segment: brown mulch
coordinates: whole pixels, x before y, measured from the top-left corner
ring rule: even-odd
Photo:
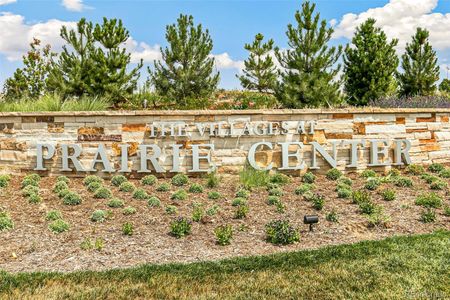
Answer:
[[[121,208],[108,208],[106,199],[94,199],[82,184],[82,179],[71,179],[69,187],[83,196],[83,204],[76,206],[66,206],[52,191],[56,178],[42,178],[40,186],[44,201],[39,204],[30,204],[21,194],[20,188],[22,177],[14,177],[9,187],[0,191],[0,208],[9,212],[15,224],[15,229],[0,232],[0,269],[12,272],[98,270],[129,267],[147,263],[191,262],[222,259],[231,257],[267,254],[278,252],[317,248],[322,246],[381,239],[395,235],[427,233],[443,228],[450,230],[450,217],[445,216],[442,208],[436,210],[437,222],[425,224],[420,221],[420,214],[423,208],[414,204],[416,196],[425,191],[430,191],[429,186],[418,177],[413,176],[414,188],[401,188],[385,183],[378,190],[388,187],[397,189],[397,200],[390,202],[383,201],[377,191],[371,192],[374,201],[384,207],[384,212],[391,217],[387,227],[369,228],[365,217],[360,213],[357,205],[351,203],[351,199],[338,199],[335,190],[336,183],[328,180],[322,175],[318,175],[316,192],[327,196],[323,211],[315,211],[310,203],[293,192],[300,183],[300,178],[293,178],[291,183],[285,186],[282,200],[286,207],[285,213],[278,213],[275,207],[266,203],[268,193],[264,188],[253,191],[249,199],[250,212],[246,220],[233,219],[235,208],[230,205],[238,186],[237,178],[227,178],[222,180],[219,188],[215,189],[224,195],[224,199],[210,201],[207,197],[208,188],[201,194],[189,194],[189,200],[173,202],[170,198],[171,193],[179,188],[171,186],[171,192],[156,192],[156,186],[144,187],[149,194],[159,196],[163,205],[157,209],[149,207],[146,201],[132,199],[130,194],[121,192],[106,181],[115,196],[125,200],[125,206],[134,206],[137,210],[136,215],[124,216]],[[177,239],[169,235],[169,223],[179,215],[191,217],[193,202],[202,202],[206,209],[217,203],[222,208],[217,215],[205,219],[205,223],[193,223],[192,234],[184,238]],[[297,244],[286,246],[276,246],[266,242],[264,227],[270,220],[287,219],[301,230],[301,239]],[[61,210],[64,219],[70,224],[70,231],[55,235],[48,228],[49,222],[45,220],[46,213],[53,209]],[[216,245],[213,229],[220,224],[232,224],[235,238],[229,246]],[[105,242],[102,251],[81,249],[80,244],[87,238],[94,240],[101,237]],[[90,220],[92,212],[99,209],[112,211],[111,217],[103,223],[95,223]],[[303,222],[304,214],[319,214],[320,222],[312,233]],[[134,224],[134,236],[122,235],[122,225],[126,221]],[[333,209],[339,214],[339,223],[326,222],[325,215]],[[361,188],[366,181],[354,174],[349,176],[354,180],[353,189]],[[178,215],[167,215],[164,208],[171,203],[178,207]],[[436,191],[445,198],[445,204],[450,205],[448,191]],[[142,187],[138,180],[131,180],[137,187]],[[202,179],[192,179],[191,182],[204,183]]]

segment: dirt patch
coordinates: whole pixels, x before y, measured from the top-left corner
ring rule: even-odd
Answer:
[[[156,192],[156,186],[142,186],[137,180],[129,180],[161,199],[161,207],[154,208],[147,206],[147,201],[132,199],[131,194],[121,192],[109,182],[104,182],[113,192],[114,196],[123,199],[126,205],[137,208],[137,214],[124,216],[121,208],[109,208],[106,200],[94,199],[82,184],[82,179],[71,179],[69,187],[83,196],[82,205],[66,206],[52,191],[56,178],[42,178],[40,188],[44,200],[39,204],[30,204],[20,193],[21,177],[14,177],[9,187],[0,191],[0,207],[9,212],[15,224],[14,230],[0,232],[0,269],[12,272],[98,270],[128,267],[147,263],[189,262],[221,259],[231,257],[267,254],[277,252],[316,248],[329,245],[355,242],[370,239],[380,239],[394,235],[428,233],[441,228],[450,229],[450,217],[445,216],[442,208],[436,210],[437,222],[425,224],[420,221],[420,214],[423,208],[414,204],[415,198],[424,191],[429,191],[429,185],[418,177],[411,176],[415,185],[411,188],[400,188],[388,183],[382,185],[378,190],[389,187],[397,190],[397,200],[390,202],[383,201],[377,190],[370,192],[374,201],[384,207],[384,212],[391,217],[388,227],[368,228],[365,216],[360,213],[357,205],[351,203],[351,199],[338,199],[335,191],[336,183],[318,174],[315,191],[326,196],[326,201],[322,211],[315,210],[310,203],[293,192],[300,183],[300,178],[293,178],[291,183],[285,186],[282,200],[286,207],[285,213],[278,213],[276,208],[266,203],[268,192],[264,189],[253,190],[249,199],[250,212],[246,220],[233,219],[235,208],[231,204],[238,186],[237,179],[224,179],[217,189],[206,189],[202,194],[189,194],[188,200],[173,202],[169,196],[179,188],[172,186],[170,192]],[[184,238],[177,239],[169,235],[169,223],[177,216],[191,217],[193,202],[201,202],[206,209],[216,204],[220,206],[219,213],[209,218],[206,223],[193,223],[192,234]],[[287,219],[301,230],[301,239],[297,244],[286,246],[275,246],[265,241],[264,227],[270,220]],[[59,209],[70,226],[69,232],[54,234],[48,228],[49,222],[45,220],[46,213],[53,209]],[[222,224],[232,224],[234,231],[234,238],[231,245],[223,247],[215,244],[214,228]],[[80,244],[87,238],[94,240],[98,238],[104,239],[104,247],[101,251],[81,249]],[[104,223],[95,223],[90,220],[93,211],[98,209],[109,210],[112,215]],[[303,222],[304,214],[319,214],[320,221],[312,233]],[[122,235],[122,225],[126,221],[134,224],[134,236]],[[339,224],[326,221],[326,214],[334,209],[339,215]],[[206,193],[212,190],[219,191],[224,197],[219,200],[209,200]],[[362,187],[366,180],[352,175],[354,190]],[[166,205],[176,205],[178,209],[177,215],[168,215],[165,211]],[[450,205],[448,191],[437,191],[445,200],[445,204]],[[202,179],[192,179],[191,182],[204,183]],[[158,183],[171,181],[160,179]]]

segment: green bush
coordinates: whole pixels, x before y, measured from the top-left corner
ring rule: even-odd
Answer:
[[[206,181],[206,186],[209,188],[215,188],[219,186],[220,180],[219,176],[217,176],[216,172],[211,172],[207,174]]]
[[[101,199],[109,199],[113,197],[111,190],[105,187],[101,187],[97,189],[94,194],[94,198]]]
[[[243,198],[248,199],[250,195],[250,192],[244,189],[241,189],[236,192],[235,197],[239,198]]]
[[[280,198],[277,196],[269,196],[267,200],[267,203],[270,205],[276,205],[280,202]]]
[[[229,245],[233,236],[233,230],[231,225],[223,225],[219,226],[214,229],[214,233],[216,237],[217,243],[218,244],[222,246]]]
[[[377,207],[377,206],[372,200],[369,200],[361,202],[358,204],[360,209],[363,214],[371,215],[372,214],[376,211]]]
[[[290,178],[286,175],[281,173],[276,173],[269,177],[269,182],[274,183],[280,185],[284,185],[290,182]]]
[[[400,176],[401,174],[401,173],[398,169],[394,169],[394,168],[390,170],[389,171],[387,175],[389,177],[395,177],[393,178]]]
[[[377,173],[374,171],[370,169],[367,169],[362,172],[361,171],[360,177],[365,178],[377,177]]]
[[[205,213],[202,205],[200,204],[195,204],[193,208],[192,219],[195,222],[200,222],[204,216]]]
[[[3,211],[0,211],[0,231],[2,231],[12,229],[14,228],[14,223],[8,213]]]
[[[165,210],[167,214],[176,214],[177,212],[177,207],[173,205],[168,205]]]
[[[57,233],[61,233],[69,230],[69,226],[70,227],[68,223],[61,219],[57,219],[49,224],[48,227],[52,232]]]
[[[206,213],[208,216],[212,216],[216,214],[217,214],[217,213],[220,209],[221,208],[217,205],[213,205],[213,206],[208,209],[207,209]]]
[[[450,206],[446,205],[444,207],[444,215],[446,216],[450,216]]]
[[[381,191],[381,195],[384,201],[394,201],[396,198],[396,194],[395,190],[391,189],[383,189],[385,190]]]
[[[381,207],[377,206],[373,213],[371,214],[366,214],[365,216],[368,222],[368,227],[378,227],[382,226],[387,227],[387,224],[390,220],[389,216],[385,215]]]
[[[411,164],[406,167],[406,172],[409,174],[416,175],[420,175],[424,173],[425,171],[424,167],[420,165],[415,164]]]
[[[40,175],[34,173],[32,174],[27,175],[23,178],[25,179],[28,179],[39,183],[41,179]]]
[[[93,193],[94,192],[98,190],[98,189],[102,187],[102,183],[98,182],[91,182],[87,187],[87,189],[88,191]]]
[[[339,219],[338,214],[335,210],[333,210],[326,215],[326,220],[330,222],[338,223]]]
[[[58,210],[53,210],[49,211],[46,215],[46,220],[49,221],[54,221],[60,219],[62,219],[62,215],[60,211]]]
[[[194,183],[190,186],[189,191],[191,193],[203,193],[204,190],[202,185],[195,183]]]
[[[114,208],[119,208],[124,207],[124,201],[118,198],[114,198],[110,200],[107,204],[109,207]]]
[[[246,205],[247,203],[247,199],[243,198],[238,198],[240,197],[236,198],[232,201],[232,206],[237,206]]]
[[[354,191],[352,194],[352,199],[353,203],[358,204],[364,202],[371,201],[371,197],[369,193],[365,191],[361,190],[357,191]]]
[[[447,188],[448,186],[447,182],[446,182],[442,180],[436,180],[438,181],[434,181],[430,186],[431,189],[434,190],[442,190]]]
[[[144,185],[150,186],[156,184],[157,180],[157,177],[154,175],[148,175],[144,177],[141,180],[141,184]]]
[[[237,219],[241,219],[246,218],[249,212],[249,206],[247,204],[243,204],[236,207],[234,218]]]
[[[119,187],[119,190],[123,192],[133,192],[136,188],[134,184],[130,182],[126,181],[127,182],[123,182]]]
[[[182,174],[178,174],[174,176],[171,181],[172,185],[177,186],[182,186],[186,185],[189,181],[188,177],[186,175]]]
[[[269,223],[265,225],[266,233],[266,237],[267,241],[273,244],[279,244],[283,245],[292,244],[298,241],[300,237],[298,231],[286,220],[276,220]]]
[[[317,210],[322,210],[325,202],[325,198],[324,196],[317,193],[312,197],[311,201],[313,205],[313,208]]]
[[[192,226],[192,222],[186,218],[182,217],[178,217],[178,218],[172,221],[170,225],[170,233],[177,238],[180,238],[190,234]]]
[[[315,182],[316,178],[316,177],[312,172],[308,172],[304,174],[302,178],[302,182],[309,184],[313,184]]]
[[[343,176],[339,178],[337,182],[339,186],[340,185],[346,185],[350,187],[353,183],[351,179],[347,177]]]
[[[28,198],[28,202],[34,204],[36,204],[42,202],[42,197],[40,195],[36,194],[31,194]]]
[[[413,186],[413,182],[410,178],[406,177],[399,176],[401,177],[397,177],[394,181],[394,184],[399,187],[411,187]]]
[[[281,202],[283,201],[280,201],[275,204],[277,212],[280,213],[284,213],[286,208],[286,206]]]
[[[315,189],[315,185],[313,184],[307,183],[303,183],[305,184],[302,184],[298,187],[295,190],[295,194],[298,195],[302,195],[307,192]]]
[[[341,182],[337,182],[339,183],[336,186],[335,191],[338,191],[340,189],[346,189],[351,190],[351,186]]]
[[[341,188],[337,190],[337,191],[338,198],[341,198],[346,199],[351,197],[352,195],[352,190],[347,188]]]
[[[313,197],[314,197],[314,193],[312,191],[308,191],[303,194],[303,198],[307,201],[312,201]]]
[[[25,177],[22,181],[22,188],[25,188],[29,186],[33,186],[38,187],[39,185],[39,181],[36,181],[35,179],[27,177]]]
[[[102,210],[98,210],[94,211],[91,217],[91,221],[96,222],[103,222],[107,219],[108,213],[106,211]]]
[[[425,180],[426,183],[430,184],[434,182],[435,181],[439,180],[439,178],[435,176],[434,176],[426,173],[421,175],[421,179]]]
[[[91,183],[93,182],[97,182],[101,184],[103,183],[103,180],[99,177],[95,175],[91,175],[87,176],[83,181],[83,183],[86,187],[87,186]]]
[[[375,178],[369,178],[365,184],[365,188],[369,190],[375,190],[379,187],[381,183],[379,179]]]
[[[417,205],[423,206],[427,208],[438,208],[442,206],[442,198],[438,195],[437,194],[432,192],[433,193],[424,193],[420,195],[416,198],[415,203]]]
[[[186,200],[188,196],[187,192],[185,190],[181,189],[179,190],[178,190],[171,195],[171,199],[174,200]]]
[[[434,209],[430,208],[427,208],[427,209],[421,212],[421,214],[420,218],[423,223],[430,223],[435,222],[436,218],[436,214]]]
[[[443,165],[439,163],[432,163],[432,164],[428,166],[428,170],[431,172],[436,173],[438,173],[444,170],[445,169],[444,165]]]
[[[69,191],[63,198],[63,202],[65,205],[69,205],[74,206],[72,205],[77,205],[81,204],[82,200],[80,195],[78,193]]]
[[[22,189],[22,194],[24,197],[28,197],[34,194],[38,194],[39,192],[39,188],[37,186],[29,185]]]
[[[8,186],[11,179],[12,178],[8,175],[0,175],[0,188],[6,188]]]
[[[326,177],[330,180],[336,181],[337,180],[342,176],[342,172],[339,170],[335,168],[331,168],[326,174]]]
[[[60,191],[65,189],[69,189],[69,188],[66,182],[64,181],[57,181],[55,185],[54,184],[53,192],[57,194],[59,194]]]
[[[122,175],[116,175],[112,177],[111,180],[112,185],[116,186],[117,187],[118,187],[123,183],[128,181],[126,177]]]
[[[269,175],[267,171],[263,171],[257,170],[248,166],[247,166],[239,173],[240,179],[240,183],[247,189],[251,189],[255,187],[261,187],[266,186],[269,181],[270,176]]]
[[[208,193],[208,198],[212,200],[216,200],[220,198],[221,198],[221,194],[219,192],[215,191],[212,191]]]
[[[163,183],[159,185],[156,189],[156,191],[161,192],[166,192],[170,190],[170,185],[167,183]]]
[[[161,202],[159,198],[155,196],[153,196],[148,199],[148,205],[151,207],[159,207],[161,206]]]
[[[64,198],[69,192],[70,194],[70,190],[68,189],[63,189],[61,190],[57,193],[57,194],[59,198]]]
[[[132,223],[128,222],[127,222],[122,225],[122,231],[123,235],[132,236],[134,231],[134,227]]]
[[[443,178],[450,178],[450,168],[447,168],[439,172],[439,176]]]
[[[63,182],[67,184],[68,185],[70,181],[68,177],[66,176],[59,176],[56,178],[56,182]]]
[[[132,215],[136,213],[136,209],[133,207],[129,206],[123,209],[123,215]]]
[[[270,190],[269,191],[269,195],[272,196],[277,196],[281,197],[283,194],[282,190],[278,188],[274,188]]]
[[[132,197],[133,199],[142,200],[146,200],[150,197],[147,192],[143,189],[141,188],[137,188],[133,193]]]

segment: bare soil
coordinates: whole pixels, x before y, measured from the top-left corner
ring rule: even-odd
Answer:
[[[43,202],[31,205],[20,193],[22,177],[14,177],[8,188],[0,189],[0,209],[6,210],[11,216],[16,227],[12,230],[0,232],[0,269],[11,272],[97,270],[129,267],[147,263],[189,262],[222,259],[231,257],[267,254],[278,252],[317,248],[324,246],[368,240],[382,239],[390,236],[426,233],[442,228],[450,230],[450,217],[444,215],[443,207],[436,210],[437,220],[433,223],[422,223],[419,218],[423,208],[414,204],[416,197],[424,191],[431,191],[428,184],[416,176],[410,176],[414,182],[413,188],[401,188],[385,183],[376,191],[370,192],[374,201],[384,207],[384,212],[391,217],[388,226],[369,228],[367,219],[350,199],[339,199],[335,191],[336,183],[318,174],[316,182],[317,192],[327,196],[323,211],[314,210],[311,203],[294,194],[295,188],[301,184],[301,178],[292,178],[292,182],[285,186],[282,200],[286,207],[285,213],[278,213],[276,208],[266,203],[268,192],[263,188],[252,191],[249,201],[250,213],[246,219],[238,220],[233,218],[235,209],[231,204],[239,184],[237,178],[223,179],[217,189],[207,189],[201,194],[190,194],[187,201],[171,201],[170,195],[180,188],[171,186],[171,192],[156,192],[156,185],[170,179],[160,179],[155,186],[142,186],[139,181],[130,179],[138,187],[143,187],[151,195],[155,195],[161,199],[162,207],[148,207],[147,201],[132,199],[131,194],[122,192],[105,180],[105,185],[111,188],[115,197],[123,199],[126,205],[137,208],[137,214],[124,216],[121,208],[108,208],[106,199],[97,199],[82,185],[82,179],[71,179],[69,187],[83,196],[83,204],[75,206],[66,206],[52,191],[56,178],[42,178],[40,185]],[[217,203],[221,209],[217,215],[207,218],[202,222],[193,222],[192,234],[179,240],[169,234],[170,221],[180,215],[191,217],[193,202],[202,202],[206,209]],[[265,224],[275,219],[286,219],[302,230],[299,243],[287,246],[275,246],[265,241]],[[46,213],[54,209],[61,210],[64,219],[70,224],[70,231],[55,235],[48,228],[49,222],[45,220]],[[230,223],[234,230],[234,238],[230,246],[217,245],[213,231],[216,226]],[[102,251],[81,249],[80,244],[87,238],[94,240],[99,237],[105,241]],[[110,210],[111,217],[103,223],[93,223],[90,218],[96,209]],[[317,214],[321,220],[312,233],[307,226],[302,223],[304,214]],[[397,190],[397,200],[389,202],[382,200],[379,191],[388,187]],[[129,236],[122,235],[122,225],[126,221],[134,224],[134,234]],[[365,180],[353,173],[353,191],[363,187]],[[219,200],[208,200],[207,193],[212,190],[218,190],[224,197]],[[339,223],[326,221],[326,214],[333,210],[339,214]],[[168,215],[165,211],[166,205],[177,205],[178,215]],[[445,205],[450,205],[449,191],[435,191],[443,197]],[[191,182],[206,183],[201,179],[191,179]]]

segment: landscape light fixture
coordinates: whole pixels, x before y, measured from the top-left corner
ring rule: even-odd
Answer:
[[[313,231],[313,224],[314,224],[318,223],[319,219],[318,215],[305,215],[304,218],[304,224],[309,224],[309,227],[310,231]]]
[[[143,108],[146,109],[147,109],[148,105],[148,101],[149,100],[145,99],[143,101]]]

